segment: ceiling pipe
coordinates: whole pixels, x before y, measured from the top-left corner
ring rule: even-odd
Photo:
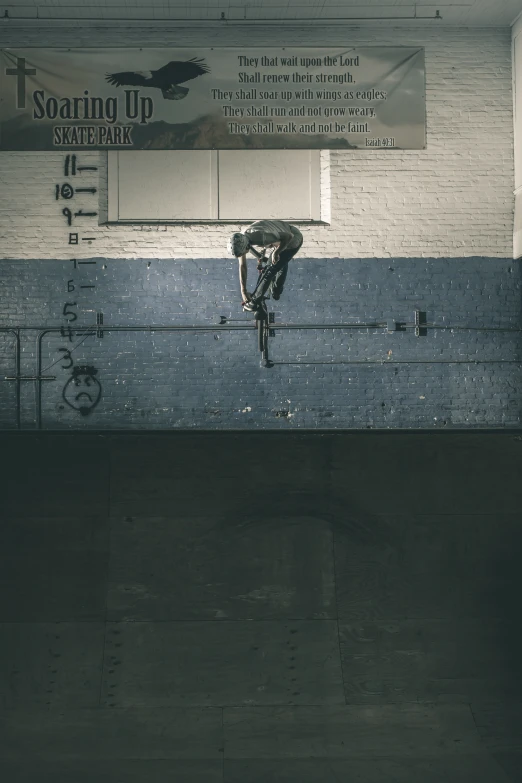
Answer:
[[[20,23],[24,24],[30,22],[38,24],[60,22],[99,22],[105,24],[123,24],[127,25],[132,23],[153,25],[157,23],[173,23],[177,25],[189,26],[195,24],[199,26],[207,24],[212,25],[249,25],[282,24],[286,26],[308,24],[316,25],[345,23],[349,24],[354,21],[375,22],[386,21],[417,21],[436,20],[443,21],[439,10],[435,11],[435,16],[420,16],[416,14],[409,16],[350,17],[326,17],[320,18],[304,17],[289,20],[282,18],[234,19],[227,19],[223,11],[219,19],[201,18],[203,19],[163,17],[137,17],[127,18],[105,17],[80,17],[76,16],[64,17],[39,17],[37,8],[37,15],[33,17],[12,17],[6,9],[1,21]]]

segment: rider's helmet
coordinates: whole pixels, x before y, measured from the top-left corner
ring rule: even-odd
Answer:
[[[242,232],[237,232],[232,234],[228,242],[228,249],[231,254],[236,257],[239,257],[245,254],[248,250],[250,246],[250,243],[248,239]]]

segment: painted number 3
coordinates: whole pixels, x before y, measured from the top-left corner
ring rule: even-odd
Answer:
[[[65,348],[60,348],[59,351],[64,353],[63,360],[69,362],[69,364],[61,364],[62,369],[70,369],[73,365],[73,361],[69,350]]]

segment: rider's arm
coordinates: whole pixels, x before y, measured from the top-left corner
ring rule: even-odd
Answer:
[[[280,239],[281,240],[273,245],[274,249],[272,256],[272,263],[274,264],[279,261],[280,254],[289,244],[293,238],[293,234],[290,232]]]
[[[247,292],[246,288],[247,280],[247,257],[245,253],[243,256],[239,257],[239,276],[241,292],[244,302],[247,298]]]

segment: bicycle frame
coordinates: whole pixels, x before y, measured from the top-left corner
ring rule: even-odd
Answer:
[[[266,276],[269,269],[269,262],[265,259],[260,258],[257,268],[259,273],[257,281],[255,286],[252,292],[252,298],[256,297],[256,293],[258,290],[262,282]]]
[[[259,308],[256,313],[255,317],[258,337],[258,347],[262,356],[262,366],[269,367],[273,366],[268,357],[268,341],[270,330],[268,309],[266,303],[266,297],[262,297],[259,304]],[[268,270],[273,251],[267,255],[267,249],[263,248],[262,253],[251,247],[248,249],[258,260],[257,268],[259,273],[258,280],[252,294],[254,296],[262,281],[264,276]]]
[[[262,260],[266,259],[266,248],[264,248],[261,252],[256,250],[253,246],[250,246],[248,252],[251,252],[254,256],[258,258],[258,260]]]

